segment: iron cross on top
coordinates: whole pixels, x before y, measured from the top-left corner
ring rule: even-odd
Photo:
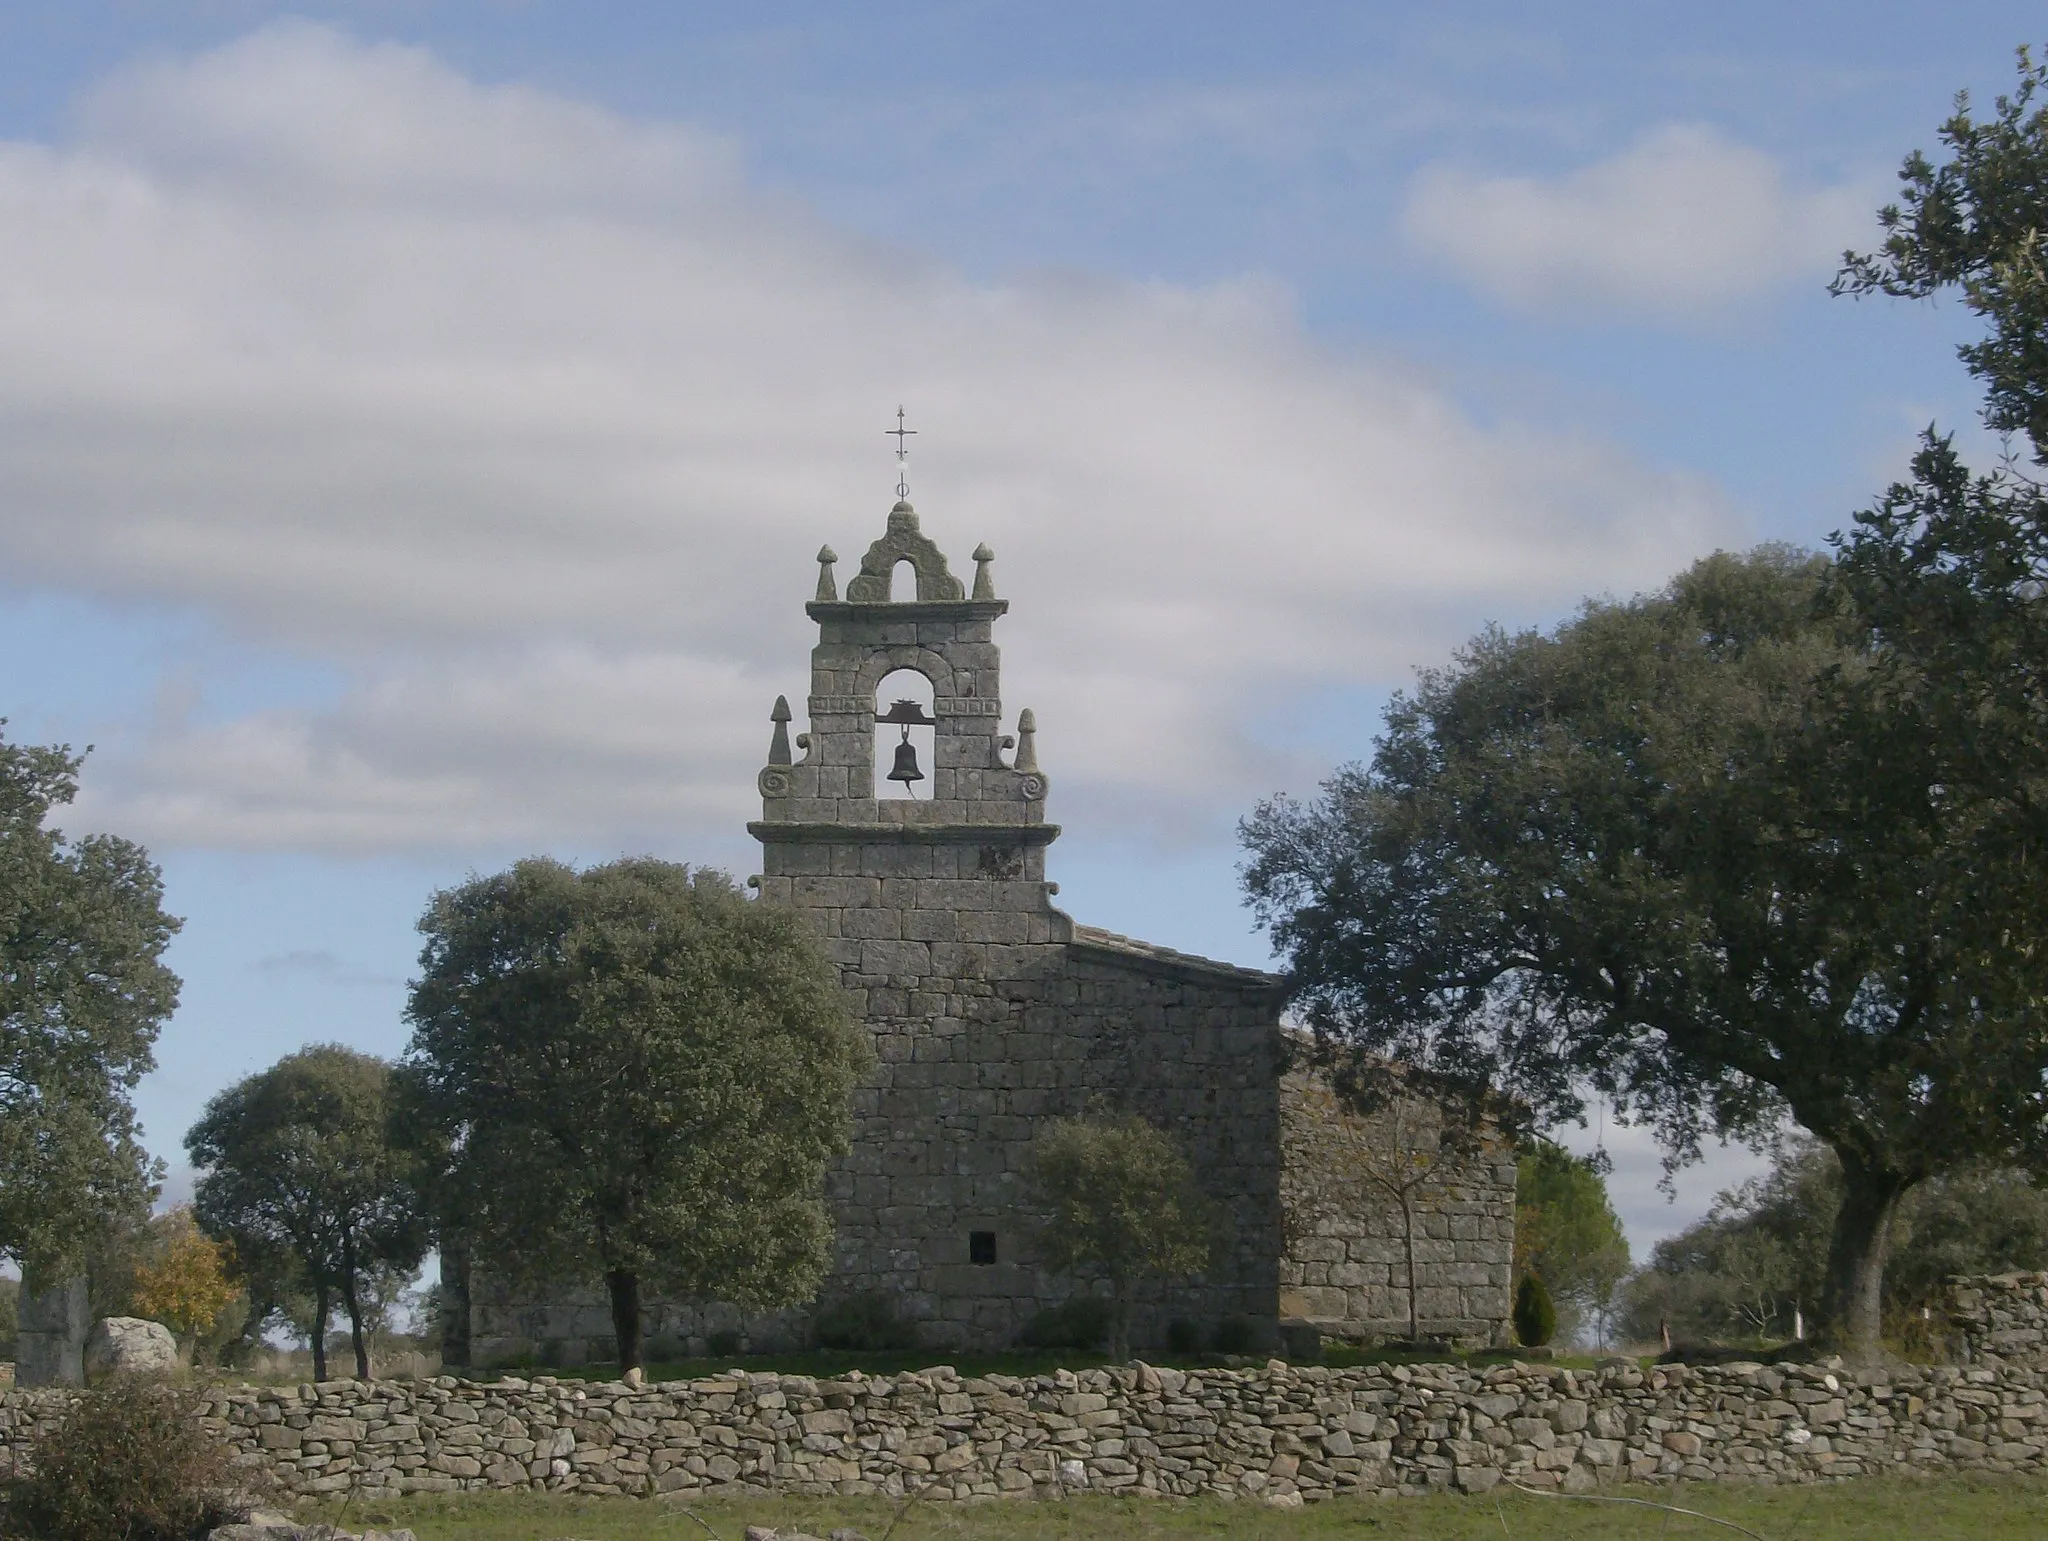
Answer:
[[[897,437],[898,441],[897,456],[899,468],[899,481],[896,489],[899,499],[907,499],[909,490],[907,484],[907,437],[916,435],[917,431],[908,429],[904,426],[905,418],[904,408],[899,404],[897,415],[897,427],[891,430],[885,430],[885,435]]]

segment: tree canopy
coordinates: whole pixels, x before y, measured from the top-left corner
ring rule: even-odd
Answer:
[[[1248,894],[1290,959],[1297,1009],[1324,1038],[1512,1094],[1541,1122],[1579,1117],[1588,1090],[1654,1130],[1681,1159],[1708,1133],[1765,1138],[1785,1112],[1835,1150],[1844,1172],[1826,1295],[1831,1323],[1854,1348],[1875,1349],[1887,1228],[1901,1195],[1931,1175],[1973,1161],[2037,1162],[2046,1154],[2048,1038],[2032,1009],[2031,952],[1995,946],[1989,927],[2032,923],[2040,901],[2017,891],[2028,852],[1993,834],[1983,801],[1924,778],[1926,746],[1904,731],[1872,632],[1824,560],[1770,548],[1702,561],[1657,595],[1593,604],[1549,634],[1488,632],[1391,706],[1371,765],[1343,768],[1308,806],[1276,798],[1246,823]]]
[[[604,1280],[624,1367],[639,1365],[641,1284],[676,1295],[772,1308],[812,1299],[829,1260],[831,1227],[822,1189],[826,1161],[848,1148],[851,1092],[872,1058],[831,965],[798,912],[746,900],[723,873],[634,858],[584,870],[537,858],[436,895],[419,924],[427,939],[408,1012],[415,1031],[406,1061],[418,1107],[447,1141],[440,1193],[446,1222],[464,1228],[478,1252],[509,1273],[558,1282]]]
[[[161,876],[140,846],[105,834],[69,840],[45,821],[75,794],[81,759],[66,748],[0,743],[0,1251],[36,1276],[81,1266],[83,1248],[105,1215],[145,1208],[154,1192],[154,1168],[140,1147],[130,1091],[153,1064],[153,1043],[176,1003],[179,981],[160,959],[179,923],[163,912]]]
[[[379,1274],[416,1268],[429,1246],[430,1234],[410,1147],[393,1139],[393,1074],[387,1062],[335,1044],[303,1049],[216,1095],[186,1137],[186,1148],[199,1172],[194,1209],[202,1228],[265,1270],[284,1263],[315,1302],[310,1339],[317,1380],[326,1378],[325,1335],[331,1309],[338,1302],[349,1318],[357,1376],[370,1376],[365,1325],[369,1286]]]
[[[1058,1273],[1097,1267],[1112,1285],[1111,1358],[1120,1361],[1128,1355],[1130,1314],[1135,1290],[1144,1280],[1197,1274],[1209,1265],[1215,1241],[1215,1214],[1198,1189],[1186,1157],[1170,1135],[1135,1115],[1122,1117],[1085,1116],[1052,1120],[1033,1141],[1028,1174],[1032,1198],[1045,1211],[1037,1239],[1046,1267]]]
[[[1792,1337],[1824,1289],[1830,1228],[1841,1199],[1840,1165],[1824,1146],[1796,1137],[1782,1146],[1769,1173],[1721,1195],[1704,1219],[1657,1244],[1649,1261],[1624,1287],[1623,1324],[1638,1341],[1654,1340],[1662,1323],[1678,1342],[1751,1342]],[[1908,1342],[1923,1330],[1922,1308],[1938,1307],[1944,1282],[1950,1275],[2038,1269],[2048,1265],[2048,1195],[2022,1172],[1999,1167],[1967,1167],[1932,1178],[1909,1193],[1899,1207],[1883,1300],[1892,1335]]]
[[[1605,1318],[1616,1288],[1629,1271],[1630,1254],[1620,1221],[1611,1204],[1600,1167],[1552,1142],[1533,1140],[1518,1158],[1514,1257],[1516,1277],[1531,1272],[1542,1279],[1559,1311],[1559,1327],[1570,1338],[1588,1316]]]
[[[1877,252],[1849,255],[1833,287],[1836,293],[1924,298],[1953,290],[1987,326],[1988,336],[1958,346],[1964,363],[1986,388],[1985,420],[1995,431],[2025,434],[2037,461],[2048,462],[2048,222],[2048,67],[2024,47],[2018,50],[2018,87],[2010,94],[1996,97],[1990,118],[1972,116],[1968,92],[1958,94],[1954,112],[1937,131],[1950,156],[1939,166],[1918,150],[1907,157],[1900,171],[1901,198],[1878,213],[1886,237]]]
[[[230,1249],[206,1236],[199,1228],[190,1205],[182,1205],[157,1218],[154,1253],[137,1264],[127,1313],[158,1321],[174,1332],[184,1353],[190,1356],[201,1343],[217,1342],[239,1328],[245,1298],[240,1280],[234,1274]]]

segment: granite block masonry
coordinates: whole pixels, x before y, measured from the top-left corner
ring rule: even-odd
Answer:
[[[1445,1365],[1174,1370],[1143,1365],[1022,1377],[963,1378],[943,1366],[911,1374],[831,1379],[746,1373],[644,1388],[522,1379],[215,1389],[204,1395],[204,1421],[297,1496],[501,1490],[638,1495],[922,1495],[936,1501],[1096,1492],[1312,1501],[1348,1496],[1486,1491],[1504,1482],[1575,1492],[1617,1482],[1731,1479],[1798,1483],[1884,1473],[2040,1473],[2048,1463],[2048,1375],[2032,1368],[1911,1368],[1853,1375],[1838,1364],[1643,1368],[1624,1360],[1591,1372],[1528,1364],[1477,1370]],[[57,1427],[73,1392],[0,1392],[0,1472],[32,1463],[35,1441]]]
[[[775,702],[761,792],[759,902],[795,906],[815,925],[875,1046],[878,1066],[854,1097],[852,1150],[828,1174],[837,1252],[820,1304],[868,1291],[886,1296],[933,1350],[1007,1347],[1036,1313],[1094,1285],[1041,1267],[1024,1170],[1032,1140],[1048,1119],[1097,1109],[1142,1115],[1179,1139],[1223,1221],[1214,1265],[1144,1305],[1133,1341],[1156,1345],[1177,1317],[1203,1331],[1241,1317],[1265,1346],[1286,1326],[1360,1340],[1408,1332],[1407,1216],[1358,1173],[1379,1126],[1352,1118],[1304,1068],[1281,1018],[1281,979],[1079,925],[1054,906],[1046,852],[1061,831],[1046,818],[1050,788],[1029,709],[1007,731],[995,624],[1010,608],[995,592],[990,549],[978,546],[971,589],[957,577],[907,501],[898,501],[840,598],[831,548],[819,552],[807,730],[791,739],[788,701]],[[1417,1304],[1424,1334],[1476,1343],[1504,1338],[1512,1278],[1514,1164],[1507,1151],[1446,1165],[1415,1203]],[[469,1300],[469,1352],[477,1363],[606,1359],[614,1353],[604,1295],[593,1283],[516,1289],[480,1258],[450,1296]],[[750,1317],[718,1302],[653,1300],[646,1305],[650,1354],[787,1348],[805,1339],[809,1310]],[[913,796],[888,796],[890,771],[910,770]],[[929,733],[926,765],[911,733]]]
[[[28,1282],[19,1299],[15,1379],[19,1386],[76,1386],[85,1383],[84,1348],[91,1324],[87,1280],[81,1275],[49,1283]]]

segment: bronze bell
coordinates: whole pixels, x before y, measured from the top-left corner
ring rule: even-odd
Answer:
[[[902,740],[896,748],[893,767],[886,779],[904,783],[907,791],[912,789],[910,784],[925,778],[918,764],[915,749],[909,738],[909,729],[907,725],[903,728]]]

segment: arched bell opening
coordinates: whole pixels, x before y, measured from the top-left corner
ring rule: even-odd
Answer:
[[[933,710],[935,698],[931,680],[915,669],[895,669],[877,684],[874,783],[878,800],[929,800],[933,794],[936,730]]]
[[[889,597],[891,602],[911,602],[919,599],[918,571],[915,563],[907,557],[894,563],[890,570],[890,582]]]

